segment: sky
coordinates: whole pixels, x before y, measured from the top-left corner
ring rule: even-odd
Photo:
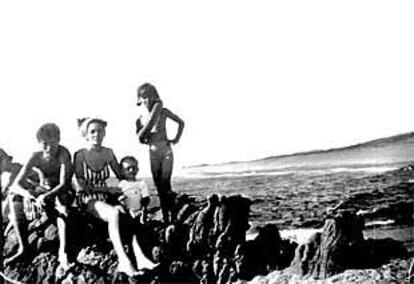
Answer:
[[[179,144],[174,147],[176,170],[188,165],[254,159],[275,155],[344,146],[377,138],[413,131],[414,59],[414,1],[139,1],[1,1],[0,8],[0,93],[1,99],[0,126],[0,146],[21,162],[36,148],[35,131],[44,122],[56,122],[62,130],[61,142],[73,152],[85,145],[77,129],[76,118],[88,116],[97,116],[108,120],[107,135],[103,144],[114,149],[118,158],[128,154],[138,156],[143,172],[148,172],[148,148],[138,143],[135,133],[135,120],[142,110],[136,106],[136,89],[141,83],[150,82],[156,86],[165,106],[185,121],[184,133]],[[172,138],[175,129],[172,123],[167,131]]]

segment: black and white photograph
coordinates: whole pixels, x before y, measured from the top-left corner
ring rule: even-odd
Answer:
[[[0,183],[1,189],[0,284],[47,283],[54,284],[134,283],[265,284],[288,283],[414,283],[414,1],[216,1],[96,1],[17,0],[0,2]]]

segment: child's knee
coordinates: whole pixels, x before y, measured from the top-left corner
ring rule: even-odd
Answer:
[[[69,207],[67,207],[69,206],[59,205],[55,207],[56,212],[58,213],[58,217],[65,218],[67,218],[69,214]]]
[[[119,220],[120,211],[118,210],[119,209],[114,207],[112,208],[111,209],[107,211],[107,216],[109,220]]]

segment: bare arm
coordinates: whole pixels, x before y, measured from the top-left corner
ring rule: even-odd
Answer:
[[[165,108],[165,112],[166,116],[174,121],[178,124],[178,129],[175,138],[170,141],[170,142],[174,144],[178,143],[182,135],[184,127],[184,121],[178,116],[169,110]]]
[[[86,184],[86,180],[84,174],[83,164],[84,160],[84,155],[81,150],[77,152],[76,152],[74,156],[74,170],[76,181],[77,187],[76,189],[78,192],[83,191],[89,191],[90,189]]]
[[[7,154],[0,148],[0,174],[4,172],[7,166],[8,160],[9,159]]]
[[[111,149],[109,149],[110,153],[109,152],[110,158],[108,162],[117,179],[120,180],[121,180],[122,176],[121,175],[121,171],[120,166],[114,153]]]
[[[108,162],[113,172],[118,180],[120,180],[122,179],[121,170],[120,166],[114,153],[112,150],[113,149],[109,149],[110,152],[109,153],[110,158]],[[122,190],[118,187],[107,187],[106,190],[109,193],[117,195],[122,194]]]
[[[13,185],[13,192],[28,198],[35,198],[32,188],[33,186],[27,182],[28,177],[30,172],[33,167],[34,162],[35,158],[35,154],[33,154],[26,164],[24,164],[18,175],[16,177],[16,182],[14,187]]]
[[[65,185],[69,182],[72,175],[72,170],[71,157],[69,153],[65,152],[63,152],[59,158],[60,162],[60,169],[59,184],[43,195],[45,197],[56,194],[57,193],[63,189]]]
[[[141,143],[145,143],[152,128],[157,120],[157,119],[161,113],[162,109],[163,109],[163,105],[161,101],[157,101],[159,102],[155,102],[150,112],[148,121],[147,122],[141,129],[138,133],[138,138]]]

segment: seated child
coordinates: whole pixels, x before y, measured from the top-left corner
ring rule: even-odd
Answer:
[[[121,191],[118,187],[108,187],[111,173],[115,174],[117,179],[121,179],[121,173],[119,164],[112,149],[104,146],[103,143],[106,133],[107,122],[98,118],[86,118],[78,121],[82,135],[86,141],[86,147],[81,149],[74,154],[74,164],[80,208],[89,216],[95,219],[104,221],[107,225],[109,236],[118,257],[118,271],[125,274],[130,277],[134,277],[143,274],[134,267],[133,260],[125,249],[120,230],[120,221],[125,219],[118,206],[119,203],[117,199]]]
[[[150,198],[149,195],[148,188],[144,180],[137,180],[137,174],[139,170],[138,161],[134,157],[130,156],[125,156],[120,162],[122,175],[123,179],[118,185],[122,191],[122,195],[119,199],[122,204],[128,211],[131,217],[135,219],[139,218],[140,223],[145,223],[146,219],[146,213]]]
[[[69,265],[66,252],[66,224],[65,220],[68,214],[67,207],[74,201],[74,195],[71,185],[71,179],[73,172],[71,160],[71,156],[68,150],[60,144],[60,131],[57,125],[52,123],[48,123],[41,126],[37,132],[36,136],[40,146],[40,151],[34,152],[17,176],[15,186],[11,188],[12,194],[10,208],[10,220],[16,232],[19,246],[18,250],[16,254],[5,260],[5,264],[9,263],[21,257],[27,252],[28,246],[28,228],[26,212],[25,211],[27,200],[36,200],[36,207],[42,208],[45,212],[47,216],[57,220],[58,234],[60,243],[58,252],[59,268],[65,270],[69,268]]]
[[[134,226],[138,223],[144,224],[146,222],[147,208],[150,200],[148,188],[144,180],[137,179],[137,174],[139,170],[138,162],[133,156],[125,156],[120,162],[123,180],[118,185],[124,194],[119,199],[134,221],[130,225]],[[154,263],[146,257],[142,251],[137,239],[136,232],[132,237],[131,243],[133,252],[135,256],[135,259],[138,270],[151,270],[157,267],[158,265]]]

